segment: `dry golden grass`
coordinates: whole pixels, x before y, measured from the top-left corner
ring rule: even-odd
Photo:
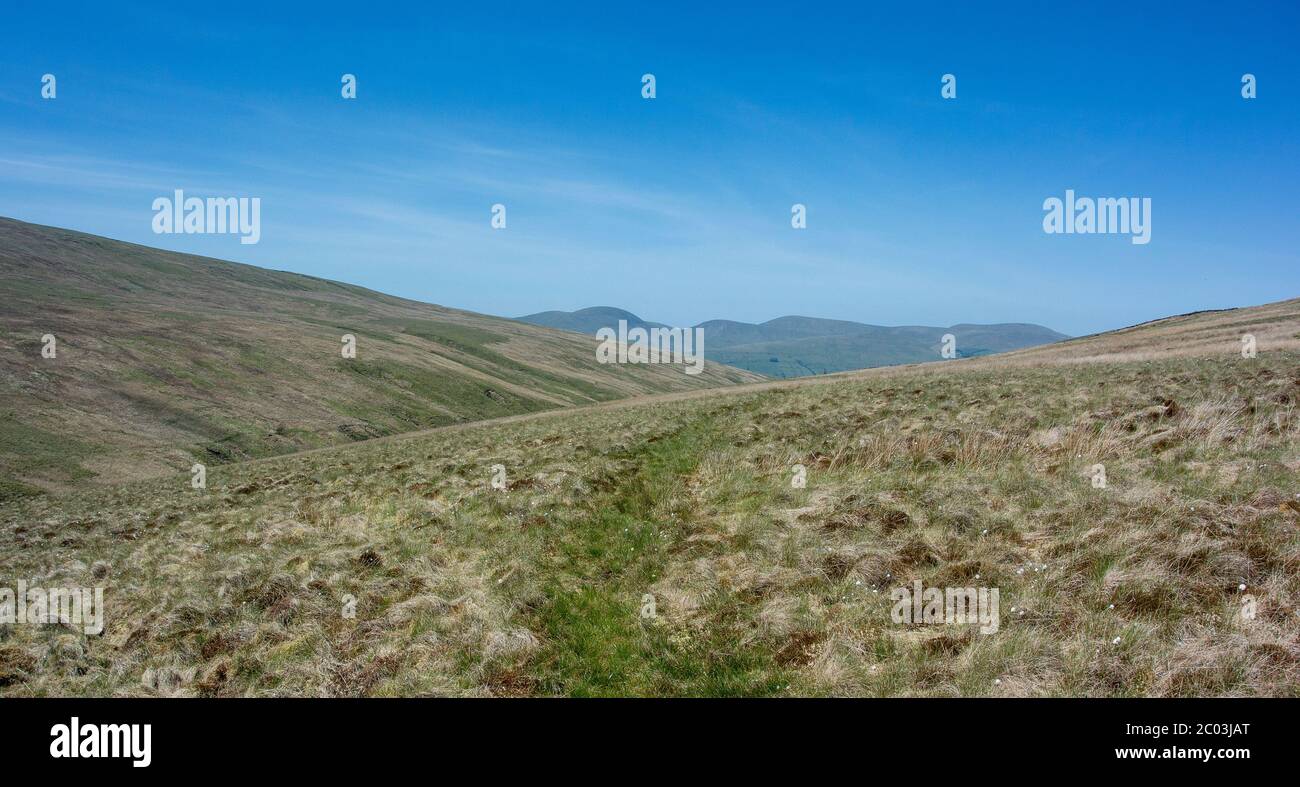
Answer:
[[[192,490],[185,475],[0,505],[0,585],[22,578],[50,586],[106,585],[108,624],[103,636],[88,637],[64,627],[0,626],[0,692],[13,695],[516,695],[1223,696],[1300,694],[1300,356],[1300,301],[1253,310],[1200,315],[1006,356],[668,396],[403,436],[211,469],[206,491]],[[1001,630],[985,636],[970,626],[893,623],[889,591],[915,580],[929,587],[986,586],[1001,590]],[[1241,358],[1238,333],[1257,335],[1259,357]],[[492,488],[493,465],[505,466],[506,490]],[[791,486],[795,464],[808,470],[805,488]],[[1177,335],[1198,343],[1196,353],[1177,351]],[[1096,464],[1105,465],[1106,488],[1091,483]],[[653,597],[655,616],[640,615],[646,595]]]

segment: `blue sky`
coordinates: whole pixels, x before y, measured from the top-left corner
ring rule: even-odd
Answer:
[[[1296,183],[1300,170],[1300,13],[1294,4],[1005,3],[996,17],[956,2],[904,10],[851,3],[802,8],[799,4],[512,4],[220,4],[198,13],[179,3],[68,6],[18,0],[0,32],[0,215],[344,281],[422,300],[499,315],[615,304],[657,321],[688,325],[713,317],[757,321],[794,313],[891,325],[1027,321],[1078,335],[1196,309],[1248,305],[1300,295]],[[154,235],[152,201],[179,188],[194,196],[260,196],[262,241],[242,246],[235,236]],[[1068,189],[1085,196],[1152,198],[1152,241],[1143,247],[1117,235],[1046,235],[1042,201]],[[790,229],[791,204],[807,205],[808,229]],[[506,204],[508,227],[490,229],[491,204]],[[1256,74],[1259,98],[1241,99],[1243,73]],[[357,100],[339,96],[344,72],[358,78]],[[944,73],[957,75],[957,99],[939,97]],[[39,97],[44,73],[58,77],[56,100]],[[641,74],[656,74],[657,98],[641,98]]]

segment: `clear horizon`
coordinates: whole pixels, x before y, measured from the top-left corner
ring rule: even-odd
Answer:
[[[617,306],[648,320],[687,326],[715,318],[760,323],[787,314],[886,325],[1034,322],[1075,337],[1196,310],[1255,305],[1300,296],[1299,238],[1290,189],[1300,168],[1300,110],[1290,78],[1300,64],[1293,42],[1300,10],[1268,3],[1178,16],[1116,4],[1077,9],[1020,4],[1011,24],[956,5],[922,13],[829,6],[822,10],[733,12],[685,5],[620,11],[596,5],[566,10],[314,11],[312,16],[265,6],[227,6],[229,25],[183,10],[87,9],[52,21],[39,3],[19,2],[0,48],[0,216],[341,281],[412,299],[506,317],[595,306]],[[180,189],[194,195],[259,197],[262,205],[260,243],[244,246],[232,235],[154,235],[152,201]],[[1054,235],[1043,232],[1044,199],[1079,196],[1151,199],[1149,244],[1121,235]],[[791,205],[807,205],[807,229],[791,229]],[[340,97],[341,75],[356,74],[357,99]],[[1259,97],[1242,99],[1241,76],[1255,74]],[[491,207],[507,206],[507,228],[491,229]],[[956,75],[957,98],[941,98],[941,76]],[[57,76],[57,98],[40,97],[45,73]],[[641,97],[644,73],[655,74],[656,98]]]

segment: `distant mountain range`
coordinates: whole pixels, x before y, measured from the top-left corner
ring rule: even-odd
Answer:
[[[943,335],[953,333],[958,357],[974,357],[1060,341],[1070,337],[1040,325],[1020,323],[982,325],[962,324],[945,327],[915,326],[881,326],[849,321],[786,315],[760,324],[715,319],[698,324],[704,331],[705,357],[709,360],[777,378],[797,377],[871,367],[939,360]],[[647,321],[628,311],[613,307],[593,307],[572,311],[547,311],[516,318],[523,322],[591,335],[603,327],[617,328],[619,320],[627,320],[629,327],[666,327],[660,323]]]

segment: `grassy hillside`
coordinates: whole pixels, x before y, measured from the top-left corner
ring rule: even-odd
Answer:
[[[1025,695],[1300,695],[1300,300],[1265,307],[1188,316],[1009,355],[653,397],[431,432],[216,468],[205,491],[190,489],[187,475],[0,504],[0,578],[61,586],[106,586],[109,625],[98,638],[60,627],[0,626],[0,694],[163,695]],[[899,624],[890,619],[890,590],[916,580],[928,586],[992,586],[1001,592],[1001,629],[985,636],[972,626]],[[1240,356],[1242,332],[1257,336],[1258,357]],[[492,488],[493,465],[506,468],[505,489]],[[806,487],[792,486],[796,464],[806,468]],[[1108,484],[1094,487],[1096,464],[1104,464]]]
[[[951,333],[955,337],[957,356],[963,358],[991,354],[1055,342],[1068,337],[1042,326],[1030,324],[957,325],[946,327],[909,326],[885,327],[849,321],[789,316],[757,324],[726,320],[709,320],[697,326],[704,329],[706,359],[774,378],[789,378],[884,366],[924,362],[940,358],[942,336]],[[552,311],[521,317],[521,321],[589,334],[603,327],[616,327],[619,319],[627,319],[630,327],[661,325],[646,322],[634,314],[607,306],[570,312]]]
[[[95,236],[0,219],[0,275],[6,295],[0,301],[0,497],[91,481],[113,481],[189,467],[193,460],[213,464],[449,424],[610,400],[631,395],[686,390],[758,379],[751,374],[710,364],[701,376],[685,375],[680,367],[597,364],[594,339],[384,295],[346,284],[128,244]],[[342,358],[342,335],[357,337],[356,359]],[[43,335],[56,336],[56,358],[42,358]]]

